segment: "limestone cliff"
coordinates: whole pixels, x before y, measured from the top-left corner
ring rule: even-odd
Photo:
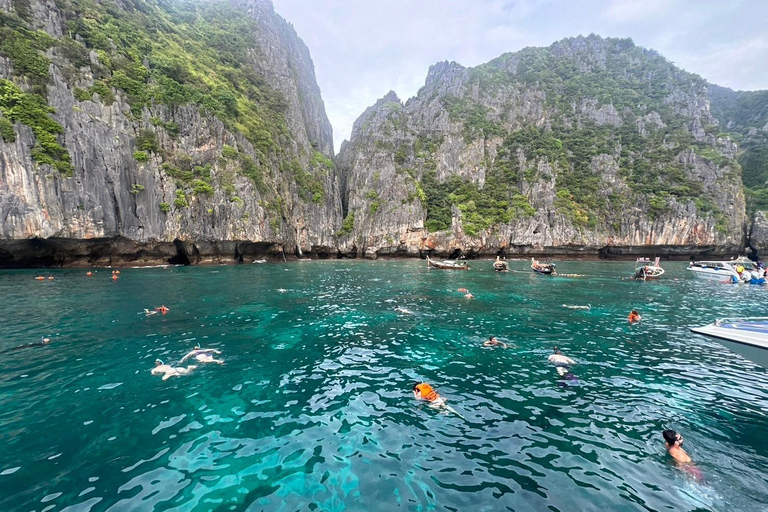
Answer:
[[[196,3],[143,1],[95,2],[83,0],[0,0],[0,243],[0,265],[175,261],[232,260],[293,251],[335,252],[335,233],[342,222],[339,184],[332,161],[332,135],[308,50],[290,25],[275,12],[269,0],[204,1]]]
[[[768,209],[768,90],[756,91],[736,91],[714,85],[708,86],[712,102],[712,112],[719,121],[721,130],[734,134],[739,140],[740,149],[738,161],[743,170],[743,180],[747,195],[747,211],[750,219],[748,245],[755,251],[763,251],[768,245],[768,232],[766,232],[766,217],[765,213]]]
[[[700,252],[731,254],[742,248],[745,228],[745,203],[735,142],[718,130],[718,121],[711,113],[706,82],[679,69],[654,52],[637,47],[630,41],[589,36],[563,40],[547,48],[528,48],[471,69],[446,61],[430,67],[424,87],[405,104],[391,92],[364,112],[354,125],[351,140],[343,145],[337,161],[341,173],[345,223],[340,233],[342,250],[362,255],[431,253],[454,255],[600,252],[605,255],[650,250],[666,254]]]

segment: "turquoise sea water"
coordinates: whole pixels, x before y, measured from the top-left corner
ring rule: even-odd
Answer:
[[[224,511],[385,510],[519,511],[768,510],[768,372],[687,329],[722,316],[764,315],[768,287],[741,286],[699,281],[686,274],[684,263],[666,263],[667,273],[660,282],[629,282],[633,262],[558,262],[558,271],[586,277],[534,276],[523,261],[511,261],[511,274],[494,273],[489,262],[475,262],[469,273],[428,269],[422,261],[318,261],[301,263],[159,269],[124,269],[117,283],[104,268],[88,278],[83,270],[53,270],[54,281],[35,282],[36,271],[0,272],[0,441],[0,511]],[[164,381],[150,373],[155,358],[176,362],[196,343],[220,349],[226,364],[201,366],[189,375]],[[705,479],[698,482],[668,460],[661,435],[663,428],[676,428]],[[442,413],[414,400],[410,389],[416,381],[429,381],[463,417]],[[572,371],[579,377],[565,388],[547,358],[555,344],[579,363]],[[507,350],[481,347],[491,333],[513,345]],[[164,304],[172,309],[167,316],[145,317],[140,311]],[[644,322],[630,327],[625,318],[631,308],[640,309]],[[51,345],[23,347],[43,337],[50,336]],[[593,306],[589,311],[562,308],[562,304]],[[457,289],[467,287],[476,297],[467,301]],[[413,316],[394,311],[397,305],[413,310]]]

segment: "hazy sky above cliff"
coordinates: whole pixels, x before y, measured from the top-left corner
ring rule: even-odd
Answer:
[[[546,46],[565,37],[594,33],[606,37],[631,37],[636,44],[656,50],[680,67],[700,75],[712,83],[740,90],[768,89],[768,34],[765,29],[768,18],[768,1],[761,0],[450,0],[273,0],[276,11],[292,23],[310,50],[329,118],[333,126],[336,150],[349,137],[354,120],[368,107],[392,89],[404,100],[415,95],[423,84],[430,65],[443,60],[453,60],[465,66],[474,66],[490,60],[505,52],[516,51],[527,46]]]

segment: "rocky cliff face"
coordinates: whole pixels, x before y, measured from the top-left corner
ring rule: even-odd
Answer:
[[[632,253],[648,247],[671,254],[698,251],[731,254],[742,248],[745,224],[745,202],[736,155],[736,144],[717,130],[718,120],[711,114],[706,82],[675,67],[657,54],[634,46],[630,41],[592,37],[563,40],[547,48],[532,48],[504,56],[474,69],[446,62],[433,65],[418,95],[404,103],[390,92],[356,120],[350,142],[345,142],[336,161],[341,171],[345,222],[341,240],[343,250],[368,255],[399,253],[480,254]]]
[[[747,194],[747,210],[750,224],[749,229],[748,245],[761,256],[768,243],[768,232],[766,232],[766,217],[765,213],[768,209],[768,91],[736,91],[714,85],[709,85],[713,113],[719,121],[722,130],[736,135],[739,139],[740,149],[738,161],[742,168],[743,180]]]
[[[307,48],[289,24],[275,13],[270,0],[204,2],[199,5],[145,2],[95,3],[83,0],[0,0],[0,190],[0,265],[175,261],[232,260],[286,252],[335,253],[335,233],[341,222],[340,188],[332,161],[332,136]]]

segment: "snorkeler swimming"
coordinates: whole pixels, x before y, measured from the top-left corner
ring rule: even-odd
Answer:
[[[455,414],[464,419],[463,415],[451,407],[446,404],[446,400],[442,397],[427,383],[418,383],[413,386],[414,397],[419,400],[424,400],[429,402],[431,407],[440,408]]]
[[[196,345],[193,350],[186,354],[179,362],[182,363],[193,356],[198,362],[205,363],[213,363],[222,364],[225,362],[222,360],[213,358],[212,354],[220,355],[222,351],[215,349],[203,349],[198,345]]]
[[[569,372],[570,366],[577,364],[574,360],[562,354],[556,345],[553,349],[553,353],[548,357],[548,361],[556,366],[559,375],[563,376]]]
[[[155,367],[151,369],[151,375],[163,375],[162,380],[166,380],[174,376],[180,376],[187,375],[197,367],[194,365],[190,365],[185,368],[183,367],[173,367],[164,363],[164,362],[157,358],[155,362]]]

